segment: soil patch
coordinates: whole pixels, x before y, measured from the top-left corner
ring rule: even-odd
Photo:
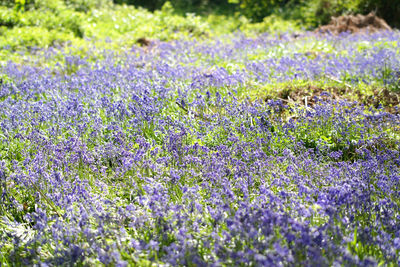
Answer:
[[[152,41],[144,37],[137,39],[136,42],[138,44],[141,46],[147,47],[148,46],[152,43]]]
[[[385,111],[395,114],[400,114],[400,92],[394,92],[385,88],[377,89],[374,90],[373,95],[365,95],[360,92],[346,86],[335,86],[324,88],[312,85],[307,86],[289,86],[282,88],[277,88],[274,93],[266,96],[265,101],[273,99],[277,99],[281,100],[287,104],[291,103],[293,104],[297,104],[312,108],[314,106],[320,101],[336,101],[343,100],[352,102],[353,101],[357,101],[359,105],[378,108],[381,104],[384,107]]]
[[[278,99],[288,103],[294,103],[302,105],[306,105],[311,107],[315,105],[318,101],[323,100],[336,100],[343,99],[341,96],[346,93],[347,89],[348,88],[342,87],[321,88],[313,85],[306,86],[289,86],[275,90],[276,94],[272,95],[268,95],[265,100],[267,101],[271,99]]]
[[[375,89],[373,95],[368,95],[370,96],[363,95],[358,92],[357,95],[360,102],[368,106],[373,106],[377,108],[381,105],[383,105],[385,110],[388,112],[396,114],[400,114],[400,93],[391,91],[385,88],[381,89]]]
[[[317,28],[314,32],[319,33],[331,33],[336,35],[345,32],[357,33],[360,32],[366,32],[370,33],[382,30],[392,30],[390,26],[385,22],[385,20],[375,15],[376,14],[372,12],[367,15],[363,15],[359,14],[355,15],[345,15],[337,17],[332,17],[330,22],[328,25],[324,25]]]

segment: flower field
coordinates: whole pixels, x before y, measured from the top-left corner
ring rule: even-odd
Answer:
[[[0,266],[26,265],[51,266],[69,265],[144,266],[160,265],[171,266],[397,266],[400,262],[400,61],[400,32],[393,31],[370,34],[317,35],[313,33],[247,36],[236,33],[217,38],[153,42],[148,46],[133,46],[130,51],[102,50],[93,46],[82,56],[69,52],[68,47],[43,49],[24,56],[24,62],[9,62],[1,66],[0,105]],[[293,97],[301,88],[303,96]]]

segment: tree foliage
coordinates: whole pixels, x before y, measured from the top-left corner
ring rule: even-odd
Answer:
[[[329,22],[331,16],[338,16],[342,14],[358,13],[365,14],[374,11],[381,17],[393,26],[400,27],[400,0],[394,0],[390,1],[384,0],[175,0],[171,2],[175,10],[195,12],[202,11],[228,10],[231,14],[238,12],[255,22],[261,21],[267,16],[273,14],[282,16],[291,19],[297,19],[303,22],[310,22],[314,26]],[[166,0],[112,0],[117,4],[126,4],[144,7],[152,11],[159,9],[165,4]],[[86,1],[82,0],[68,0],[73,2]],[[99,0],[85,0],[88,2],[101,1]]]

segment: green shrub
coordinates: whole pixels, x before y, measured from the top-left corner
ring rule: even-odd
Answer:
[[[17,27],[7,30],[0,38],[0,49],[7,47],[14,49],[21,49],[35,47],[46,47],[60,43],[64,43],[70,41],[75,38],[69,34],[47,29],[40,27],[32,27]]]
[[[103,8],[110,5],[112,1],[108,0],[64,0],[65,3],[67,7],[69,7],[75,10],[76,11],[83,12],[87,12],[93,9],[96,9]]]
[[[265,16],[271,15],[274,9],[280,6],[283,6],[288,1],[284,0],[229,0],[229,2],[234,4],[238,4],[242,13],[243,14],[249,18],[250,18],[258,22],[262,21]]]
[[[12,27],[18,24],[19,22],[19,18],[17,12],[9,8],[4,7],[0,7],[0,26],[11,27]]]
[[[70,10],[66,10],[62,12],[61,11],[58,17],[59,24],[58,24],[61,29],[66,29],[66,30],[71,32],[77,37],[83,38],[84,34],[83,29],[81,24],[84,19],[84,15],[81,13]]]
[[[0,0],[0,6],[13,7],[16,9],[23,10],[44,9],[48,9],[54,11],[69,8],[79,12],[88,12],[93,9],[103,8],[110,5],[113,2],[110,0],[16,0],[12,1],[8,0]]]

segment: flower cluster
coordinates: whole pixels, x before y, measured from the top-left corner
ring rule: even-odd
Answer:
[[[318,37],[307,35],[294,39],[290,36],[271,37],[266,35],[253,39],[238,35],[223,41],[182,41],[154,44],[149,48],[135,48],[123,55],[108,51],[96,56],[90,53],[85,59],[52,51],[42,51],[47,56],[64,57],[66,63],[44,68],[38,61],[23,66],[10,62],[1,69],[10,79],[0,85],[0,216],[0,263],[65,265],[78,263],[126,266],[131,264],[206,265],[353,265],[372,266],[384,263],[400,264],[400,116],[377,109],[367,109],[349,102],[319,99],[313,107],[290,106],[280,100],[261,101],[244,98],[238,93],[250,89],[252,82],[263,83],[301,79],[324,79],[326,74],[355,84],[359,82],[393,84],[398,82],[394,75],[400,71],[399,32],[365,35],[350,35]],[[311,43],[315,53],[308,51]]]

